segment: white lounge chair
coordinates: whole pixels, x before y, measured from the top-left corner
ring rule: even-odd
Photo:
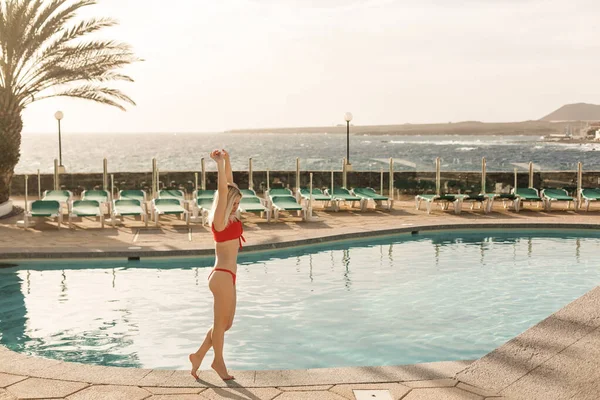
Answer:
[[[101,227],[104,228],[104,213],[102,212],[100,202],[96,200],[77,200],[72,203],[71,210],[68,216],[68,222],[70,227],[73,228],[72,218],[75,217],[100,217]]]
[[[258,197],[248,196],[244,195],[240,201],[238,210],[241,212],[248,213],[260,213],[261,219],[266,215],[267,222],[270,222],[271,216],[271,208],[266,205],[266,201],[264,201]]]
[[[595,202],[600,201],[600,189],[596,188],[597,189],[586,189],[582,188],[581,190],[580,188],[580,194],[583,201],[585,207],[585,211],[588,211],[591,202]]]
[[[302,220],[306,220],[306,208],[301,205],[297,201],[294,196],[288,195],[275,195],[270,197],[270,201],[274,210],[274,217],[276,222],[279,217],[279,212],[284,211],[291,212],[296,211],[298,215],[302,217]]]
[[[60,229],[63,218],[62,213],[62,207],[61,203],[57,200],[36,200],[31,203],[30,208],[24,215],[24,226],[26,230],[28,226],[28,222],[30,218],[36,218],[40,217],[47,218],[56,218],[58,229]]]
[[[113,200],[112,215],[112,225],[114,228],[117,217],[120,216],[124,222],[124,216],[140,216],[144,222],[146,227],[148,226],[148,215],[139,200],[135,199],[126,199]]]
[[[43,194],[42,200],[54,200],[59,202],[62,206],[66,206],[69,211],[70,209],[70,205],[73,195],[71,191],[67,190],[45,190]]]
[[[152,201],[154,213],[154,217],[156,226],[160,225],[159,222],[160,215],[178,215],[186,220],[186,224],[189,225],[189,214],[187,210],[182,206],[182,201],[174,198],[159,198]]]

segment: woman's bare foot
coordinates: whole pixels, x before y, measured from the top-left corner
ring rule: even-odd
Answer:
[[[202,362],[203,357],[201,357],[193,353],[189,355],[189,359],[192,364],[191,374],[197,381],[199,378],[197,372]]]
[[[211,366],[218,374],[224,381],[232,380],[235,379],[234,376],[228,374],[227,369],[224,362],[220,363],[216,362],[218,361],[213,361],[212,365]]]

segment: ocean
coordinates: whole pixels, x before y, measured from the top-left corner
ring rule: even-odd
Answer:
[[[295,170],[297,156],[301,159],[301,170],[341,170],[342,158],[346,156],[346,134],[267,134],[229,133],[199,134],[182,133],[100,134],[75,134],[63,133],[62,138],[62,162],[68,173],[102,172],[103,158],[107,158],[109,172],[143,172],[152,170],[152,158],[156,158],[160,171],[201,171],[201,157],[205,158],[207,171],[216,169],[208,153],[215,148],[225,148],[231,153],[233,170],[248,170],[248,158],[253,157],[253,170]],[[579,162],[583,162],[585,170],[600,170],[600,143],[571,144],[544,142],[537,136],[480,136],[466,135],[444,136],[350,135],[350,160],[355,171],[377,171],[389,169],[389,157],[393,158],[395,171],[435,171],[435,157],[441,157],[443,171],[480,171],[482,157],[486,157],[488,171],[513,171],[516,167],[521,171],[527,170],[527,163],[534,162],[536,171],[575,171]],[[22,139],[21,158],[16,168],[16,174],[43,172],[53,172],[53,160],[58,157],[58,134],[24,134]]]

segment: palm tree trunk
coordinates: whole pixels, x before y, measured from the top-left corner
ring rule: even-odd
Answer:
[[[0,98],[0,204],[9,200],[9,191],[12,178],[14,173],[14,169],[20,158],[21,132],[23,127],[21,115],[19,110],[14,107],[3,107],[9,102],[4,102]]]

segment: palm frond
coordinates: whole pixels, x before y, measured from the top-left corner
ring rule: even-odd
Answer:
[[[100,22],[99,26],[93,26],[91,30],[88,25],[97,23],[97,19],[93,19],[88,22],[85,21],[70,29],[65,26],[67,22],[74,18],[78,10],[83,7],[95,4],[97,0],[79,0],[74,4],[66,7],[65,9],[59,10],[61,6],[65,5],[68,0],[55,0],[46,9],[42,10],[41,16],[31,23],[33,27],[26,47],[24,47],[20,53],[20,66],[17,75],[18,80],[23,69],[31,59],[39,52],[43,52],[43,55],[36,57],[38,61],[47,58],[43,56],[51,55],[53,50],[65,43],[76,38],[95,31],[107,26],[113,26],[115,23],[112,19],[110,24]],[[54,38],[59,35],[58,39]]]
[[[54,54],[43,55],[36,59],[37,63],[36,69],[31,69],[18,80],[19,92],[24,89],[29,91],[38,86],[39,82],[45,80],[52,69],[58,66],[62,68],[68,67],[75,68],[69,65],[77,59],[93,59],[98,54],[110,54],[121,55],[124,60],[127,56],[131,62],[139,61],[133,54],[128,45],[123,44],[112,41],[96,41],[94,42],[81,43],[74,46],[70,46],[62,45],[53,50]]]
[[[102,50],[102,44],[98,43],[90,43],[90,46],[83,46],[82,50],[68,53],[70,55],[63,58],[61,62],[56,63],[49,65],[39,71],[39,75],[35,81],[26,85],[16,93],[18,97],[27,96],[31,93],[38,92],[52,86],[65,84],[82,80],[95,81],[106,81],[111,79],[132,81],[132,79],[126,75],[115,73],[115,70],[139,60],[130,52],[119,52],[120,46],[113,47],[107,46],[110,50]]]
[[[34,58],[37,63],[44,62],[51,62],[61,57],[61,48],[68,43],[86,35],[117,24],[113,19],[105,18],[96,18],[87,21],[83,21],[69,29],[65,31],[59,36],[54,35],[51,39],[43,41],[44,39],[40,38],[36,35],[30,35],[31,39],[26,44],[26,50],[20,59],[20,68],[16,75],[18,81],[22,81],[27,78],[28,74],[22,73],[28,63]]]
[[[120,90],[111,88],[93,85],[84,85],[81,86],[64,90],[51,95],[42,96],[32,101],[55,97],[72,97],[95,101],[96,102],[113,106],[125,111],[126,111],[125,107],[120,103],[127,103],[135,106],[135,102],[131,98],[120,91]]]
[[[123,67],[139,60],[129,45],[111,40],[82,41],[88,34],[116,25],[116,21],[110,18],[94,18],[73,22],[81,8],[96,4],[98,0],[0,0],[0,86],[7,95],[10,103],[22,108],[31,103],[45,98],[61,96],[75,97],[90,100],[124,109],[125,105],[135,103],[119,90],[97,85],[113,81],[133,82],[131,77],[118,71]],[[56,87],[58,91],[52,94],[44,95],[45,91]]]

